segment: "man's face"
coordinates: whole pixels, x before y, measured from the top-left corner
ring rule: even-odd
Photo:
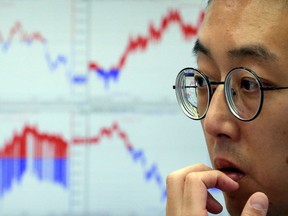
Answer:
[[[265,91],[262,111],[255,120],[248,122],[243,122],[234,117],[230,111],[225,100],[223,85],[219,85],[213,95],[207,115],[202,121],[202,126],[204,131],[211,160],[214,167],[223,171],[234,177],[240,183],[240,188],[235,192],[225,194],[226,204],[229,212],[233,215],[239,215],[245,203],[253,192],[260,191],[266,193],[270,201],[269,208],[270,215],[288,215],[288,118],[287,114],[288,106],[288,90]],[[288,6],[282,1],[274,1],[264,0],[260,1],[250,0],[233,1],[229,0],[213,0],[207,11],[202,27],[199,33],[199,41],[201,48],[197,50],[197,58],[198,68],[210,78],[217,81],[224,80],[227,73],[233,68],[240,66],[248,68],[254,71],[266,85],[281,86],[288,86]]]

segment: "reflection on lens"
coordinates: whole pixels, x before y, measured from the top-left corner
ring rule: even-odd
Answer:
[[[208,108],[209,94],[209,86],[207,82],[207,80],[200,72],[196,71],[195,72],[194,80],[196,88],[195,89],[195,97],[197,101],[197,107],[198,113],[200,118],[204,116]]]
[[[196,89],[194,77],[194,74],[192,73],[187,73],[185,77],[184,76],[185,82],[185,94],[184,92],[185,98],[185,103],[187,107],[188,112],[195,118],[198,118],[197,104]]]
[[[176,81],[176,85],[179,89],[177,91],[177,98],[182,109],[187,116],[193,119],[199,119],[203,118],[206,113],[208,108],[209,96],[209,88],[208,81],[205,75],[195,69],[190,68],[186,68],[177,76]]]
[[[258,112],[261,101],[261,91],[260,84],[257,78],[249,71],[245,69],[241,68],[237,68],[230,72],[226,78],[226,84],[225,88],[226,98],[230,109],[233,114],[237,117],[243,120],[249,120],[253,118]]]

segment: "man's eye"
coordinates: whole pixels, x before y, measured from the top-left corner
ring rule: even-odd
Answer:
[[[195,76],[195,85],[198,87],[206,87],[207,84],[204,78],[200,76]]]
[[[259,86],[257,82],[256,81],[256,80],[249,78],[244,78],[246,79],[242,79],[240,84],[240,88],[245,90],[248,91],[254,91],[259,89]]]

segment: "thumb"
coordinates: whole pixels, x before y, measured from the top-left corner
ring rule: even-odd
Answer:
[[[241,216],[266,216],[266,215],[268,208],[269,202],[267,197],[264,193],[258,192],[257,192],[252,195],[251,196],[247,202],[242,212]]]

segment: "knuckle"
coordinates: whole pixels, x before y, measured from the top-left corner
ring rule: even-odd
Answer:
[[[177,171],[175,172],[173,172],[169,174],[168,175],[166,178],[166,183],[167,187],[174,184],[175,181],[176,183],[176,181],[179,177],[177,176],[179,176]]]
[[[202,172],[204,172],[211,171],[212,169],[201,163],[190,166],[189,166],[179,170],[169,173],[166,178],[166,185],[167,189],[172,186],[174,185],[186,183],[190,183],[194,181],[201,180]]]
[[[191,184],[191,183],[199,180],[200,178],[200,176],[198,172],[193,172],[189,173],[187,176],[186,174],[185,181],[186,184]]]
[[[193,167],[196,169],[194,170],[206,170],[207,168],[207,166],[201,163],[197,163],[199,164],[195,164]]]

